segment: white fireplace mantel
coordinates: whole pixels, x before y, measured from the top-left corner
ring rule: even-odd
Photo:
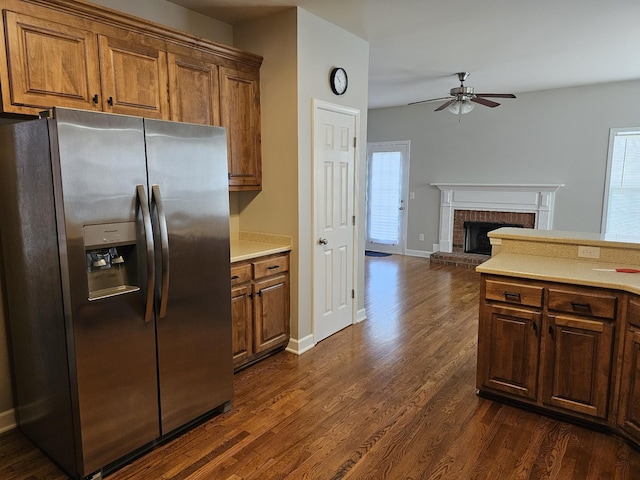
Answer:
[[[565,184],[485,184],[463,183],[430,183],[441,190],[441,203],[439,237],[439,250],[443,252],[452,252],[453,244],[453,234],[454,210],[471,210],[513,212],[535,213],[535,229],[550,230],[553,224],[553,217],[555,192]]]

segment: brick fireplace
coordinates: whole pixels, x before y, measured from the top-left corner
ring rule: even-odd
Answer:
[[[464,226],[465,222],[483,222],[495,224],[512,225],[522,226],[524,228],[534,228],[535,224],[535,213],[510,212],[496,211],[470,210],[454,210],[453,235],[452,252],[462,253],[465,252],[465,230]]]
[[[433,183],[441,192],[439,244],[435,245],[431,258],[432,262],[474,267],[489,258],[488,254],[464,253],[464,221],[496,223],[514,225],[521,225],[525,228],[531,228],[548,230],[552,228],[555,199],[555,192],[564,185],[560,184],[546,185],[516,184],[473,184]]]

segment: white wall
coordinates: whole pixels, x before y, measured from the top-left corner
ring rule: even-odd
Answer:
[[[517,99],[501,101],[502,105],[494,109],[478,106],[469,114],[459,117],[446,111],[434,112],[439,103],[369,110],[368,142],[411,140],[411,173],[409,190],[415,192],[415,199],[408,202],[408,249],[430,251],[438,239],[440,191],[429,184],[437,182],[566,184],[557,193],[553,228],[559,230],[599,232],[603,199],[609,128],[616,127],[640,126],[640,81],[632,81],[518,94]],[[420,233],[425,233],[425,242],[417,240]]]
[[[300,292],[299,331],[300,339],[312,334],[312,304],[313,278],[312,265],[314,241],[312,221],[313,217],[312,202],[313,187],[312,180],[313,165],[312,160],[312,98],[360,110],[360,123],[359,154],[356,160],[356,183],[361,186],[359,195],[363,199],[366,167],[366,148],[369,48],[368,42],[302,9],[298,9],[298,162],[300,273],[299,288]],[[356,305],[359,311],[364,311],[364,236],[360,235],[355,254],[359,259],[354,285],[356,290]],[[349,88],[343,96],[334,96],[329,85],[329,75],[332,68],[339,66],[344,67],[349,76]],[[364,233],[364,202],[360,201],[356,212],[357,230]]]
[[[366,129],[368,86],[368,43],[344,30],[300,8],[234,27],[234,42],[236,47],[253,51],[264,57],[261,75],[263,161],[263,191],[258,194],[242,193],[237,196],[240,230],[272,232],[291,235],[294,239],[294,251],[292,255],[292,336],[294,343],[303,344],[312,336],[312,255],[313,251],[312,198],[312,99],[317,99],[357,109],[361,111],[359,166],[356,174],[360,183],[364,181],[364,163],[366,151]],[[349,74],[349,91],[339,98],[330,91],[329,75],[333,66],[343,66]],[[364,267],[361,261],[357,274],[357,307],[364,309]],[[362,227],[364,223],[364,205],[361,201],[358,217]],[[358,255],[363,256],[364,238],[358,244]]]
[[[231,25],[222,22],[200,14],[164,0],[89,0],[95,3],[122,12],[142,18],[163,25],[167,26],[229,46],[233,46],[233,30]]]

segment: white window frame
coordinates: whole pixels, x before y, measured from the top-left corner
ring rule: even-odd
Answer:
[[[601,233],[606,235],[607,217],[609,204],[611,175],[614,145],[614,141],[617,135],[634,133],[636,132],[640,134],[640,127],[629,127],[625,128],[610,128],[607,160],[607,164],[605,180],[605,184],[602,215],[601,226]]]

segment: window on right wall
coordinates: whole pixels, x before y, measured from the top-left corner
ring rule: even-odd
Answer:
[[[635,128],[611,128],[610,133],[608,159],[602,222],[602,232],[621,239],[628,236],[640,237],[640,127]]]

